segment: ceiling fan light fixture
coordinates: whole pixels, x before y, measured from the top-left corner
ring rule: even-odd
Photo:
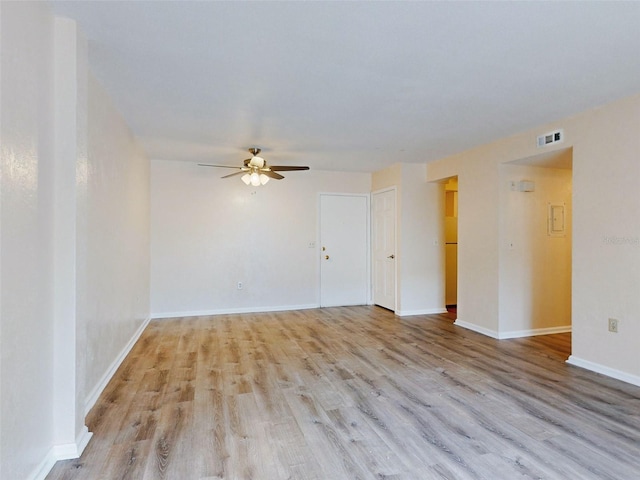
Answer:
[[[247,185],[255,186],[266,185],[270,179],[282,180],[284,176],[277,172],[284,171],[310,170],[308,166],[268,166],[264,158],[257,155],[262,151],[258,148],[250,148],[251,158],[245,159],[242,166],[237,166],[206,164],[198,164],[201,166],[236,169],[236,172],[226,175],[220,178],[240,176],[241,180]]]
[[[260,176],[257,172],[253,172],[250,176],[250,182],[252,186],[259,186],[261,185]]]

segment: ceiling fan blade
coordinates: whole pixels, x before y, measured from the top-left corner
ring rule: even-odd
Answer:
[[[294,171],[305,170],[309,170],[309,166],[269,166],[269,168],[273,171]]]
[[[212,167],[223,168],[241,169],[244,167],[231,166],[223,165],[205,164],[197,164],[200,166]]]
[[[260,172],[271,178],[280,180],[284,178],[285,177],[271,170],[260,170]]]
[[[226,178],[238,175],[243,174],[247,171],[245,170],[240,170],[240,171],[229,174],[221,177],[222,178]]]

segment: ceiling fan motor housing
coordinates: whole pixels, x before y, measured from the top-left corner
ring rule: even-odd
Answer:
[[[260,169],[265,167],[265,160],[261,157],[254,155],[249,161],[249,166],[253,168],[257,168]]]

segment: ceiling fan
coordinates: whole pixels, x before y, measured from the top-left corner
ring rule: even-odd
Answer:
[[[251,158],[244,160],[243,166],[236,167],[234,166],[206,164],[198,164],[201,166],[238,169],[240,171],[226,175],[220,178],[226,178],[238,175],[243,175],[241,178],[245,184],[254,186],[265,185],[271,178],[279,180],[285,178],[277,171],[288,171],[309,170],[309,166],[269,166],[263,157],[258,156],[261,151],[261,148],[251,148],[247,150],[252,154]]]

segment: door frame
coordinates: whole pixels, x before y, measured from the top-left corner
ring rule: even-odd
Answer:
[[[371,192],[371,199],[375,195],[393,191],[395,196],[394,229],[395,256],[394,269],[394,312],[398,312],[398,301],[399,297],[398,284],[398,273],[399,255],[400,249],[398,243],[398,201],[397,186],[393,186],[387,187],[377,190]],[[373,287],[374,283],[373,274],[373,269],[371,269],[371,278],[370,282],[371,286],[371,304],[373,304]],[[370,201],[370,217],[372,217],[373,201]],[[371,222],[371,232],[370,236],[373,237],[373,222]],[[373,250],[371,246],[370,251],[370,258],[373,254]]]
[[[317,263],[318,305],[320,308],[322,305],[322,257],[323,253],[321,249],[322,230],[321,219],[321,203],[322,196],[337,196],[361,197],[365,198],[366,206],[366,274],[367,281],[366,290],[366,305],[372,305],[371,260],[371,193],[365,193],[328,192],[318,192],[317,197],[317,236],[316,243]]]
[[[456,303],[452,304],[448,303],[447,292],[448,268],[447,261],[447,247],[446,234],[445,232],[444,249],[444,258],[445,262],[444,277],[445,307],[446,309],[449,305],[455,305],[457,310],[458,301],[459,271],[458,273],[459,257],[458,247],[459,243],[459,236],[458,232],[459,222],[459,185],[458,174],[447,178],[440,182],[443,185],[445,198],[444,203],[444,208],[442,216],[442,221],[446,224],[446,197],[447,191],[445,186],[451,179],[455,179],[457,183],[457,188],[455,197],[456,209],[456,218],[455,222],[456,226],[456,257],[455,261],[456,265],[455,278]]]

